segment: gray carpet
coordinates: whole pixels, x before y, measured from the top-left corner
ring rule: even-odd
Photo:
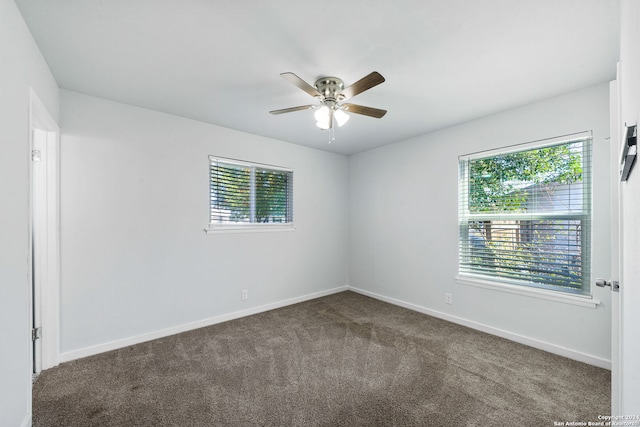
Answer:
[[[33,426],[183,426],[553,426],[555,421],[597,421],[597,415],[610,414],[610,372],[350,292],[345,292],[67,363],[43,372],[33,387]]]

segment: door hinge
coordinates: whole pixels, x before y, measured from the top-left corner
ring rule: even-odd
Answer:
[[[599,287],[603,287],[607,286],[611,287],[611,290],[615,292],[619,292],[620,286],[619,281],[608,281],[604,279],[596,279],[596,285]]]
[[[42,327],[38,327],[32,329],[32,341],[36,341],[36,340],[41,338]]]
[[[31,157],[32,155],[32,161],[35,162],[40,162],[41,160],[41,151],[39,150],[32,150]]]

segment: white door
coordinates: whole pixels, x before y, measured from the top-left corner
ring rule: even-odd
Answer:
[[[620,283],[620,271],[622,251],[620,236],[620,197],[619,161],[620,143],[621,139],[619,125],[619,114],[620,104],[619,81],[616,80],[610,83],[610,131],[611,195],[611,284]],[[620,415],[620,353],[620,321],[621,315],[620,292],[613,291],[611,301],[612,320],[611,383],[611,409],[612,415]]]
[[[32,147],[31,212],[31,264],[32,268],[31,275],[31,313],[32,339],[33,343],[32,350],[32,372],[35,377],[42,369],[42,342],[40,338],[42,323],[42,291],[46,281],[47,252],[46,247],[47,209],[47,131],[33,128],[32,133]]]
[[[620,268],[619,323],[619,371],[611,373],[616,379],[619,389],[619,414],[630,417],[635,424],[640,416],[640,335],[638,328],[640,321],[640,160],[636,164],[627,181],[619,183],[620,252],[619,257],[621,261]],[[619,118],[615,128],[621,133],[625,126],[637,125],[640,120],[640,47],[640,3],[636,0],[621,0],[621,31],[620,64],[618,76],[619,88]],[[624,136],[619,134],[619,144],[624,143]]]
[[[40,328],[39,333],[40,338],[33,341],[32,364],[32,373],[37,374],[40,370],[49,368],[58,364],[59,352],[59,322],[60,275],[59,176],[59,128],[34,92],[31,90],[30,109],[31,151],[31,196],[30,200],[31,212],[31,249],[30,253],[31,277],[31,325],[33,338],[33,328]]]

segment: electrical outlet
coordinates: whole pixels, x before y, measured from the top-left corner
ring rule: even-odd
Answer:
[[[453,304],[453,298],[451,293],[445,293],[445,303],[448,304]]]
[[[242,290],[241,293],[241,300],[247,300],[249,298],[248,294],[248,290]]]

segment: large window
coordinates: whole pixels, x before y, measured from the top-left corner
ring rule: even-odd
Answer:
[[[555,140],[459,157],[460,186],[459,203],[459,275],[463,277],[555,290],[577,294],[588,294],[590,289],[591,147],[590,133]]]
[[[273,228],[280,226],[292,226],[293,222],[292,192],[293,186],[293,171],[283,168],[210,156],[210,224],[209,229]]]

